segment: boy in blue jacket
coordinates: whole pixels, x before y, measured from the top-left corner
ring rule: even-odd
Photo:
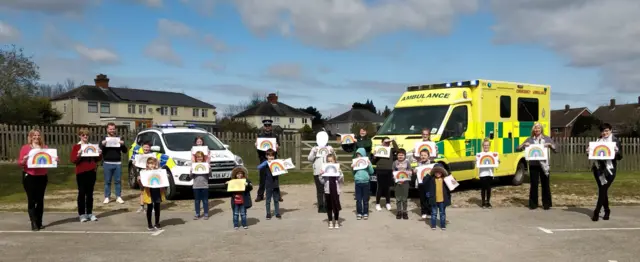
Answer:
[[[266,172],[265,186],[266,202],[265,200],[266,212],[267,212],[266,217],[267,221],[271,219],[271,212],[270,205],[272,199],[274,203],[274,210],[276,218],[281,219],[281,215],[279,211],[279,201],[280,197],[279,180],[279,176],[273,176],[269,166],[268,161],[271,161],[275,159],[275,151],[271,149],[268,149],[265,154],[267,159],[258,166],[258,170],[266,169],[261,172]]]
[[[375,172],[370,162],[367,168],[353,171],[354,175],[355,184],[356,204],[356,208],[357,220],[361,220],[363,218],[367,221],[369,214],[369,208],[370,186],[370,176]],[[358,148],[353,158],[363,157],[367,157],[367,154],[364,148]],[[352,169],[356,167],[352,165]]]

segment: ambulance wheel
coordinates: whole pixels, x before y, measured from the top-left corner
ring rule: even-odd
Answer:
[[[128,183],[130,188],[133,189],[139,189],[139,186],[137,182],[137,176],[138,174],[137,169],[135,166],[131,165],[129,165],[128,172]]]
[[[518,163],[517,169],[512,181],[513,185],[518,186],[522,184],[524,179],[525,173],[525,165],[522,161]]]

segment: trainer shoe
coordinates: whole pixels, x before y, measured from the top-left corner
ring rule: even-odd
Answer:
[[[117,197],[116,202],[120,204],[124,204],[125,203],[123,199],[121,197]]]
[[[248,229],[248,226],[246,226],[242,227],[246,230]]]
[[[375,207],[377,211],[381,211],[382,210],[380,204],[376,204],[376,207]]]
[[[145,211],[145,207],[142,205],[141,205],[136,212],[139,213],[141,213]]]
[[[96,216],[92,214],[88,214],[87,216],[89,219],[89,220],[93,222],[98,221],[98,218]]]
[[[422,217],[424,219],[428,218],[427,217],[427,215],[426,214],[422,214],[421,218]]]
[[[362,219],[362,215],[357,215],[357,220],[361,220]]]
[[[334,221],[334,229],[339,229],[340,228],[340,224],[337,220],[335,223]]]
[[[109,204],[110,200],[108,197],[106,197],[103,202],[105,204]]]
[[[79,218],[80,222],[83,223],[89,221],[89,220],[86,215],[80,215]]]
[[[391,206],[388,202],[386,205],[386,208],[389,212],[391,210]]]
[[[369,218],[368,214],[365,214],[363,217],[364,220],[368,220],[368,216]]]

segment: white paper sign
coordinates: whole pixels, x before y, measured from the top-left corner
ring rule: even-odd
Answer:
[[[288,173],[287,169],[285,167],[284,160],[277,159],[268,162],[269,167],[273,176],[277,176],[282,175]]]
[[[391,152],[391,147],[377,146],[374,150],[374,155],[375,157],[386,158],[390,158]]]
[[[28,168],[57,168],[57,159],[58,157],[56,149],[31,149],[28,154],[27,165]]]
[[[429,176],[431,172],[431,171],[435,165],[436,164],[428,164],[430,165],[425,165],[416,167],[417,179],[418,183],[422,183],[422,180],[423,182],[425,176]]]
[[[589,159],[592,160],[611,160],[615,158],[616,143],[614,142],[590,142],[589,145]]]
[[[414,146],[414,155],[419,158],[421,150],[426,150],[429,152],[429,156],[432,157],[437,157],[438,153],[438,149],[436,144],[435,142],[427,141],[419,141],[421,142],[417,142]]]
[[[290,158],[283,160],[283,164],[285,168],[285,169],[289,170],[290,169],[294,169],[295,167],[295,165],[293,163],[291,158]]]
[[[99,155],[99,146],[94,144],[82,144],[81,147],[81,157],[98,157]]]
[[[276,138],[257,138],[257,149],[262,151],[266,151],[269,149],[273,149],[271,150],[277,151],[277,147]]]
[[[499,166],[499,156],[497,152],[481,152],[476,155],[476,167],[481,168],[495,168]]]
[[[135,163],[134,165],[139,168],[145,169],[147,166],[147,159],[150,158],[156,158],[156,154],[152,153],[147,153],[149,154],[139,154],[135,156]]]
[[[356,138],[355,138],[354,134],[341,134],[341,144],[353,144],[357,142]]]
[[[194,174],[209,174],[210,172],[210,168],[208,163],[204,162],[195,162],[197,163],[192,163],[191,168],[191,172]]]
[[[206,146],[193,146],[191,150],[191,154],[194,155],[198,152],[202,152],[205,156],[208,156],[209,154],[209,148]]]
[[[399,182],[410,181],[411,179],[411,171],[394,171],[393,174],[395,181],[395,182]]]
[[[447,175],[449,176],[445,176],[444,179],[443,178],[445,184],[446,184],[450,191],[452,191],[459,186],[459,184],[454,178],[452,175]]]
[[[340,175],[340,168],[339,164],[333,163],[325,163],[324,165],[323,163],[322,169],[323,171],[322,176],[327,177],[339,177]]]
[[[140,177],[143,187],[152,188],[164,188],[169,187],[169,183],[167,174],[166,170],[162,169],[155,170],[140,170]]]
[[[532,144],[525,148],[525,159],[528,161],[543,161],[548,159],[548,151],[546,147],[542,144]]]
[[[316,156],[319,157],[325,158],[327,156],[332,153],[332,149],[328,146],[323,146],[325,147],[318,147],[316,152]]]
[[[105,142],[106,140],[106,147],[121,147],[120,140],[121,142],[120,137],[106,137]]]
[[[368,167],[370,163],[369,159],[366,157],[361,157],[353,159],[352,158],[352,162],[353,170],[362,170],[368,168]]]

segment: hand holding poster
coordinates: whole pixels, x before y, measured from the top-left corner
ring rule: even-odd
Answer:
[[[284,164],[284,160],[277,159],[268,162],[269,167],[273,176],[277,176],[282,175],[288,173],[287,169],[286,169]]]
[[[284,168],[288,170],[291,169],[295,168],[295,165],[293,163],[291,158],[288,158],[283,161]]]
[[[106,137],[105,139],[106,143],[105,147],[116,147],[116,148],[121,146],[120,141],[120,137]]]
[[[341,144],[353,144],[357,141],[354,135],[355,134],[341,134]]]
[[[395,181],[395,182],[399,182],[410,181],[411,179],[411,171],[394,171],[393,174]]]
[[[374,155],[375,157],[384,158],[390,158],[391,152],[391,147],[377,146],[374,150]]]
[[[445,176],[444,179],[443,178],[445,184],[446,184],[450,191],[452,191],[459,186],[459,184],[454,178],[452,175],[447,175],[449,176]]]
[[[82,144],[81,147],[81,157],[98,157],[100,153],[99,154],[99,149],[98,145],[92,144]]]
[[[322,176],[325,177],[339,177],[340,175],[340,168],[339,164],[333,163],[324,163],[322,167]]]
[[[191,170],[192,173],[195,174],[209,174],[210,172],[210,168],[208,163],[204,162],[195,162],[197,163],[192,163]]]
[[[370,163],[368,158],[366,157],[360,157],[352,160],[352,166],[353,170],[360,170],[368,168],[368,167]]]
[[[134,165],[139,168],[145,169],[147,166],[147,159],[150,158],[156,158],[156,155],[153,153],[149,153],[147,154],[140,154],[135,156],[135,161]]]
[[[417,177],[417,179],[418,183],[422,183],[422,180],[423,182],[425,176],[429,176],[431,171],[435,165],[436,164],[432,164],[428,165],[420,166],[416,167]]]
[[[165,169],[158,169],[154,170],[140,170],[140,177],[143,187],[152,188],[164,188],[169,187],[169,183],[167,174]]]
[[[589,159],[592,160],[611,160],[615,158],[616,143],[614,142],[590,142],[589,145]]]
[[[496,152],[481,152],[476,155],[476,166],[479,168],[494,168],[498,167],[499,163],[498,153]]]
[[[426,149],[429,153],[429,157],[437,157],[438,153],[438,151],[437,146],[435,142],[427,141],[419,141],[421,142],[417,142],[414,146],[414,156],[419,157],[421,152]]]
[[[546,147],[542,144],[532,144],[525,148],[525,159],[528,161],[543,161],[548,160],[548,151]]]
[[[58,160],[57,151],[56,149],[31,149],[28,154],[27,165],[28,168],[56,168]]]
[[[256,143],[257,149],[262,151],[266,151],[269,149],[273,149],[271,150],[277,151],[277,143],[276,138],[257,138],[257,142]]]
[[[244,192],[246,188],[246,179],[233,179],[227,182],[227,192]]]

